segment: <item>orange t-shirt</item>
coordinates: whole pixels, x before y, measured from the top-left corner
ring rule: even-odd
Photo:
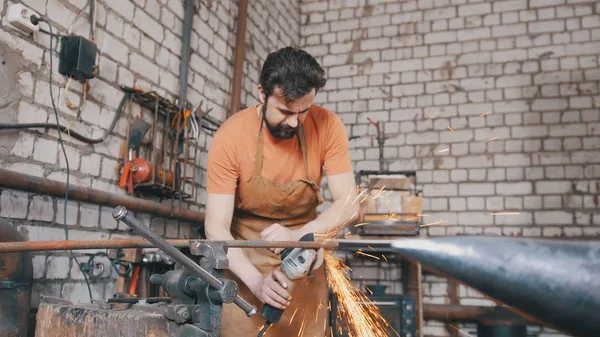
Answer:
[[[282,183],[307,178],[297,135],[290,139],[278,139],[272,136],[266,127],[262,124],[257,111],[257,105],[238,112],[228,119],[217,131],[209,149],[207,167],[207,192],[217,194],[236,194],[236,200],[241,201],[246,194],[248,184],[254,173],[257,150],[259,129],[262,125],[264,138],[264,154],[262,175],[267,179]],[[328,176],[352,171],[347,134],[342,121],[335,113],[321,107],[313,105],[308,112],[303,125],[306,137],[308,168],[310,179],[320,186],[323,169]]]

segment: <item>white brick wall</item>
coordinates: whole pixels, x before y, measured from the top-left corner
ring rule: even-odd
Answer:
[[[63,103],[65,78],[57,72],[58,58],[56,52],[53,61],[53,93],[58,107],[60,123],[89,137],[97,138],[108,128],[122,95],[119,85],[139,86],[156,91],[169,99],[175,99],[179,92],[181,37],[184,15],[183,1],[176,0],[166,1],[150,0],[138,1],[98,0],[98,24],[94,34],[98,49],[99,77],[91,80],[87,100],[79,113],[69,110]],[[223,121],[229,108],[237,16],[237,0],[207,1],[197,1],[191,41],[192,52],[189,78],[188,99],[193,105],[204,101],[204,107],[212,108],[211,116]],[[132,235],[128,228],[112,219],[110,208],[68,201],[65,216],[63,199],[0,189],[0,216],[11,219],[29,240],[64,240],[62,224],[66,220],[70,239],[107,239],[113,237],[125,238]],[[55,123],[49,92],[49,37],[41,33],[24,35],[14,30],[3,20],[0,24],[0,43],[3,51],[16,56],[14,109],[5,116],[5,122],[32,123]],[[256,104],[256,88],[259,69],[267,54],[281,47],[300,44],[300,4],[291,0],[273,2],[262,0],[252,2],[249,6],[242,103],[248,105]],[[128,118],[139,115],[140,107],[132,103],[131,108],[126,108],[113,133],[101,144],[87,145],[63,134],[71,173],[70,183],[116,193],[125,194],[117,185],[125,153]],[[3,139],[10,140],[0,161],[0,167],[65,182],[66,164],[54,130],[37,129],[33,131],[21,131]],[[76,265],[70,262],[68,256],[55,253],[35,255],[35,274],[36,282],[32,305],[37,306],[39,293],[60,296],[79,302],[88,301],[87,288]],[[71,22],[87,1],[81,0],[23,0],[22,2],[48,17],[55,33],[66,34]],[[181,223],[139,214],[140,219],[150,225],[162,235],[171,238],[197,236],[197,224]],[[205,179],[199,178],[197,182],[198,192],[195,200],[184,202],[184,208],[201,209],[205,201]],[[203,134],[197,168],[199,177],[205,177],[206,150],[213,136]],[[95,299],[105,296],[104,288],[113,289],[112,279],[105,279],[92,285]],[[83,86],[74,82],[68,97],[75,104],[81,102]],[[85,14],[74,27],[74,32],[86,36],[90,25]],[[0,0],[0,14],[4,17],[7,1]]]
[[[405,161],[385,155],[386,168],[399,170],[416,169],[423,190],[425,213],[448,220],[445,226],[428,226],[423,232],[430,235],[470,234],[536,236],[596,236],[600,231],[593,219],[598,212],[597,198],[588,186],[598,178],[600,119],[598,92],[600,77],[597,60],[592,60],[600,48],[600,5],[592,6],[590,1],[503,0],[497,1],[407,1],[399,3],[374,3],[373,14],[362,16],[364,3],[344,3],[344,10],[354,9],[354,14],[341,18],[341,10],[331,6],[335,2],[306,0],[301,4],[302,16],[325,12],[332,13],[326,21],[332,29],[340,30],[335,37],[325,30],[301,29],[303,46],[310,40],[310,49],[325,51],[316,55],[327,71],[330,81],[317,100],[339,112],[351,136],[374,134],[366,115],[394,126],[402,136],[386,141],[386,154],[396,154]],[[355,169],[377,169],[377,150],[372,142],[357,140],[350,143]],[[377,73],[361,65],[367,52],[374,62],[389,62],[390,66],[382,81],[375,81]],[[390,41],[361,30],[381,17]],[[425,301],[443,303],[445,295],[429,288]],[[435,322],[429,322],[426,335],[447,337],[447,332],[436,330]],[[463,304],[479,304],[482,299],[464,295]],[[519,211],[520,215],[492,216],[490,212]],[[336,63],[330,63],[330,54],[335,54]],[[368,94],[386,93],[382,96],[372,97]],[[384,99],[384,104],[377,103],[374,99]]]

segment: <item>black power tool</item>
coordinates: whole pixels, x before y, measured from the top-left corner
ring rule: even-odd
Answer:
[[[288,280],[289,290],[291,290],[291,286],[293,282],[308,276],[314,270],[321,266],[323,262],[323,249],[293,248],[286,248],[281,255],[282,262],[280,266],[280,270]],[[280,319],[284,310],[276,308],[265,303],[261,312],[266,321],[259,333],[257,337],[261,337],[273,323],[277,323]],[[299,241],[314,241],[314,233],[308,233],[302,237]]]

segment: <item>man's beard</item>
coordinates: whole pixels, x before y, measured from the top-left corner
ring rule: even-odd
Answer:
[[[267,103],[266,100],[262,108],[262,114],[264,123],[273,137],[281,139],[289,139],[295,136],[298,131],[298,127],[294,128],[287,126],[283,122],[279,124],[274,126],[270,125],[266,118]]]

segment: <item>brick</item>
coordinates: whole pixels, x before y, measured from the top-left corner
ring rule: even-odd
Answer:
[[[136,53],[131,55],[131,70],[141,75],[146,77],[155,83],[157,83],[159,79],[159,74],[160,72],[158,66],[146,58]]]
[[[478,3],[480,4],[476,4],[464,5],[458,6],[458,15],[462,17],[462,16],[466,16],[486,14],[492,12],[492,8],[491,3]]]
[[[81,282],[77,283],[65,283],[62,288],[60,295],[60,297],[70,301],[75,304],[82,303],[89,303],[89,294],[87,286],[85,282]],[[104,297],[104,283],[90,283],[91,290],[93,299],[99,299]]]
[[[496,167],[502,167],[523,166],[527,166],[531,164],[531,159],[529,155],[523,154],[494,154],[494,163]]]
[[[531,182],[518,182],[516,183],[500,183],[496,184],[496,193],[500,195],[527,195],[532,193],[533,189]]]
[[[456,196],[458,192],[456,184],[435,184],[433,185],[425,185],[423,191],[424,195],[428,197],[451,196]]]
[[[564,125],[554,125],[550,126],[550,136],[553,137],[578,136],[586,135],[587,130],[586,129],[586,124],[566,124]]]
[[[28,194],[24,192],[16,191],[5,189],[0,196],[0,216],[5,218],[16,219],[25,219],[27,215],[29,202],[29,198]]]
[[[547,126],[515,126],[511,128],[511,134],[512,138],[542,138],[547,136],[549,132]],[[527,148],[527,143],[526,146]]]
[[[511,0],[507,1],[495,1],[491,4],[493,4],[493,12],[510,12],[525,9],[527,9],[527,3],[520,0]]]
[[[493,225],[493,217],[488,214],[484,212],[458,212],[458,223],[462,225],[469,226],[478,226]],[[483,206],[483,198],[478,198],[482,203]]]
[[[44,255],[37,255],[32,258],[33,274],[33,279],[35,280],[43,278],[45,274],[46,260],[46,256]]]
[[[561,211],[535,211],[534,214],[534,219],[536,224],[541,225],[566,225],[573,224],[573,217],[572,213]]]
[[[550,111],[563,110],[568,107],[568,99],[536,99],[532,105],[532,110],[537,111]]]
[[[425,34],[424,40],[425,44],[433,44],[444,43],[453,42],[457,41],[457,33],[453,31],[441,31],[439,32],[434,32]]]
[[[536,193],[539,194],[566,194],[572,192],[572,186],[571,182],[567,181],[541,181],[535,183]]]
[[[496,79],[496,87],[499,88],[515,87],[528,86],[532,84],[532,79],[530,75],[515,75],[511,76],[503,76]]]
[[[463,183],[459,185],[459,195],[464,196],[473,196],[494,195],[494,184],[488,183]]]
[[[124,17],[127,21],[131,21],[133,18],[135,5],[132,2],[128,1],[122,2],[124,1],[118,0],[104,0],[104,3],[108,6],[112,8],[115,12]]]
[[[150,16],[145,12],[139,8],[136,8],[134,17],[133,22],[136,26],[147,34],[157,42],[162,42],[164,38],[164,29],[155,19]]]
[[[496,225],[511,225],[526,226],[530,226],[534,223],[533,221],[533,217],[532,213],[528,212],[520,212],[520,214],[517,214],[494,216],[494,221]],[[516,228],[515,228],[517,230],[521,230]]]
[[[11,155],[26,158],[30,157],[32,155],[34,146],[35,139],[33,135],[24,132],[20,132],[16,141],[10,152]]]
[[[64,200],[57,200],[56,217],[56,223],[60,225],[64,225],[65,221],[67,225],[76,225],[78,221],[78,216],[79,208],[78,203],[70,200],[67,202],[66,213],[67,215],[65,220],[64,213],[65,215],[64,208]]]
[[[68,277],[70,266],[69,268],[70,261],[69,257],[63,256],[48,256],[47,260],[48,264],[46,275],[46,279],[65,279]]]
[[[54,219],[54,205],[52,197],[42,196],[34,196],[32,198],[30,208],[29,207],[28,219],[35,220],[50,222]]]

